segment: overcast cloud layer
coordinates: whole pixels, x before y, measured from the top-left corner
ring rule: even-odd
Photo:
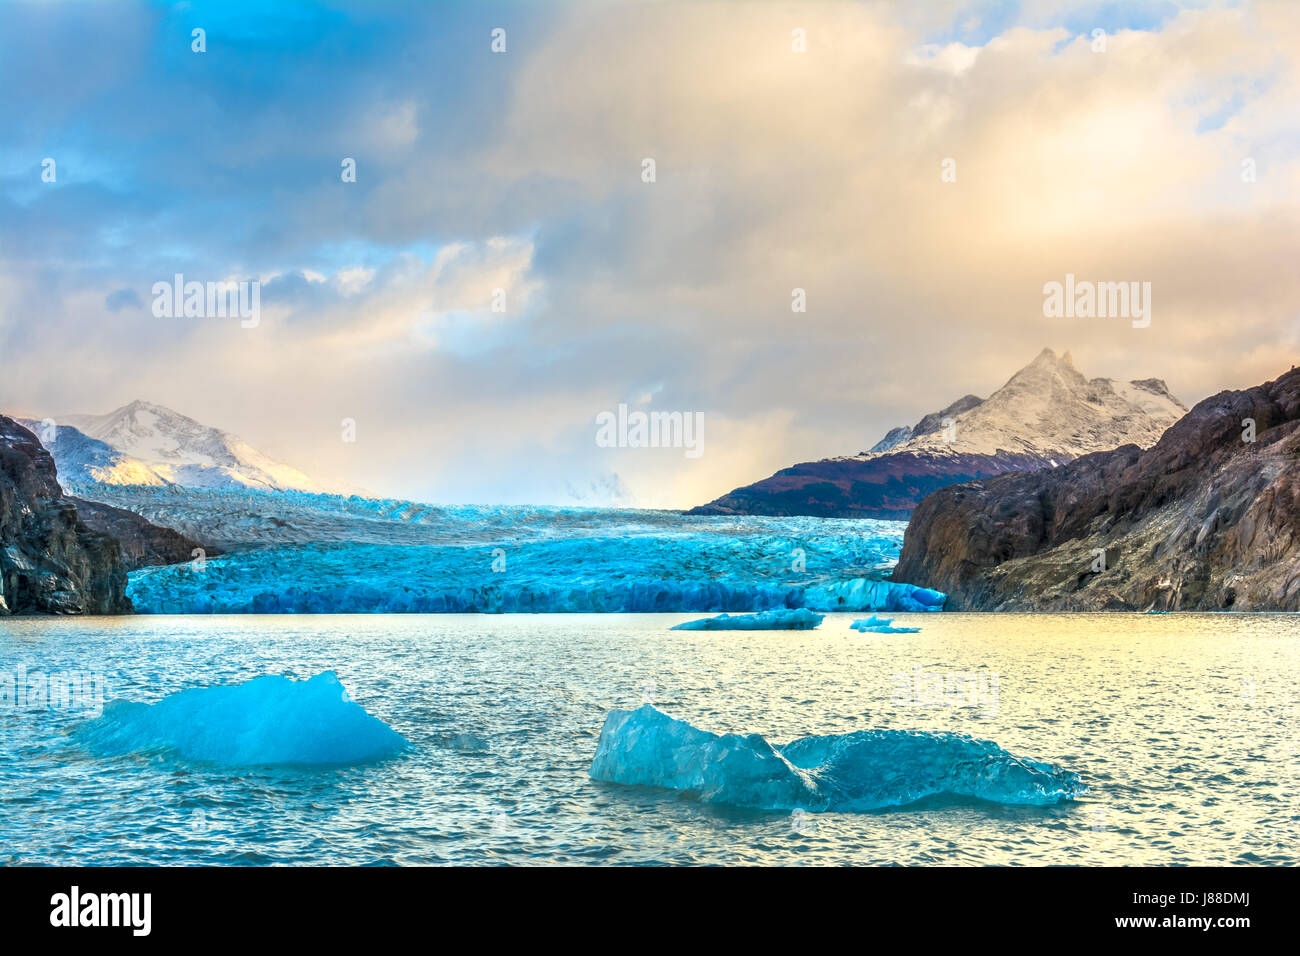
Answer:
[[[5,4],[0,21],[0,410],[37,416],[106,411],[141,397],[229,430],[284,461],[388,495],[446,502],[697,504],[798,460],[856,452],[968,391],[986,395],[1045,346],[1069,350],[1085,375],[1164,379],[1185,403],[1277,376],[1300,354],[1300,3],[1276,3],[328,4]],[[262,322],[153,316],[151,286],[178,272],[190,280],[261,279]],[[1043,285],[1065,277],[1152,282],[1152,323],[1043,317]],[[705,413],[703,454],[596,447],[596,415],[618,407]],[[207,53],[191,52],[193,28],[206,29]],[[806,290],[807,313],[791,312],[792,289]],[[341,441],[341,419],[357,421],[357,442]],[[356,183],[341,182],[341,161],[356,159]],[[506,53],[489,49],[495,27],[506,29]],[[56,160],[57,181],[42,182],[43,159]],[[806,53],[792,50],[792,30],[806,31]],[[656,182],[642,182],[644,159],[655,160]],[[505,312],[492,311],[494,289],[505,290]]]

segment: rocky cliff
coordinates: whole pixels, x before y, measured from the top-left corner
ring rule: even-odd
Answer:
[[[0,415],[0,614],[110,614],[131,612],[131,604],[125,594],[126,574],[116,539],[90,530],[79,518],[74,504],[62,495],[53,460],[32,433],[11,419]]]
[[[134,512],[77,497],[68,497],[74,504],[81,519],[91,530],[109,535],[118,541],[123,562],[128,572],[144,567],[185,563],[193,560],[195,549],[202,549],[205,559],[224,553],[214,546],[200,543],[172,529],[156,525]]]
[[[947,609],[1028,610],[1269,610],[1300,610],[1300,370],[1293,369],[1275,381],[1242,391],[1226,391],[1200,402],[1147,451],[1133,445],[1082,457],[1059,468],[1005,475],[944,488],[924,498],[911,519],[894,579],[948,592]]]
[[[1084,377],[1074,366],[1068,353],[1059,356],[1047,348],[985,400],[968,394],[942,410],[924,416],[916,425],[894,428],[870,450],[855,456],[797,464],[690,511],[694,514],[806,515],[832,517],[907,518],[926,494],[952,484],[1014,471],[1052,467],[1083,455],[1130,443],[1150,447],[1186,410],[1158,379],[1127,381]]]

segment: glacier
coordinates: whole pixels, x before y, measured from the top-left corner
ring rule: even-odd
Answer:
[[[235,685],[185,689],[166,696],[154,704],[126,701],[110,701],[100,716],[78,727],[73,737],[97,754],[166,753],[191,761],[230,766],[299,765],[342,765],[363,763],[399,754],[410,745],[403,737],[352,700],[333,671],[326,671],[300,682],[281,676],[263,676]]]
[[[791,609],[773,609],[756,613],[732,616],[726,613],[713,617],[684,622],[671,628],[673,630],[706,631],[733,630],[810,630],[816,628],[825,616],[803,608]]]
[[[140,569],[130,575],[127,593],[142,613],[353,613],[746,612],[799,607],[817,611],[940,611],[946,597],[941,592],[884,579],[898,559],[905,523],[879,520],[688,515],[654,510],[511,506],[434,506],[409,502],[287,492],[77,486],[79,495],[140,513],[152,521],[224,548],[227,553],[202,563]]]
[[[646,704],[635,710],[613,710],[606,716],[589,773],[593,779],[611,783],[649,786],[692,792],[703,801],[757,809],[857,812],[905,806],[930,796],[952,795],[1011,805],[1045,806],[1073,799],[1088,791],[1078,774],[1048,763],[1017,757],[991,742],[960,734],[876,729],[837,735],[803,737],[776,748],[758,734],[717,734],[702,730]]]

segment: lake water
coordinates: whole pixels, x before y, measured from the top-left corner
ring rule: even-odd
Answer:
[[[667,628],[694,615],[396,615],[147,617],[0,620],[0,673],[72,671],[102,675],[110,698],[152,702],[178,689],[234,683],[269,673],[303,677],[333,669],[357,701],[414,743],[408,754],[371,765],[307,769],[228,768],[191,764],[162,754],[97,757],[70,736],[86,714],[0,707],[0,864],[738,864],[1295,864],[1300,858],[1299,746],[1300,617],[1293,615],[1171,614],[897,615],[895,623],[920,625],[919,635],[858,634],[847,627],[855,615],[833,614],[812,632],[674,632]],[[956,731],[991,740],[1017,755],[1055,762],[1080,774],[1091,789],[1081,801],[1047,807],[1016,807],[949,798],[871,814],[793,814],[711,806],[682,793],[593,782],[586,774],[606,712],[647,701],[706,730],[760,733],[778,745],[798,736],[878,728]]]

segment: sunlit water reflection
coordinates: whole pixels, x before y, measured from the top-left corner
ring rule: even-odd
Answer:
[[[898,615],[895,623],[921,625],[920,634],[858,634],[847,627],[854,615],[831,615],[812,632],[681,632],[667,629],[692,615],[636,615],[144,617],[0,620],[0,671],[83,671],[104,675],[110,697],[150,702],[182,688],[239,682],[265,673],[305,677],[332,668],[358,702],[415,743],[409,754],[373,765],[329,769],[238,769],[189,764],[161,755],[99,758],[69,736],[85,715],[0,707],[0,862],[11,864],[272,863],[311,864],[531,863],[1295,864],[1300,831],[1298,752],[1300,618],[1295,615]],[[992,740],[1015,754],[1056,762],[1079,773],[1092,790],[1079,802],[1045,808],[1011,807],[949,799],[882,813],[794,815],[710,806],[680,793],[596,783],[586,776],[604,714],[646,700],[707,730],[759,732],[777,744],[801,735],[880,727],[957,731]]]

